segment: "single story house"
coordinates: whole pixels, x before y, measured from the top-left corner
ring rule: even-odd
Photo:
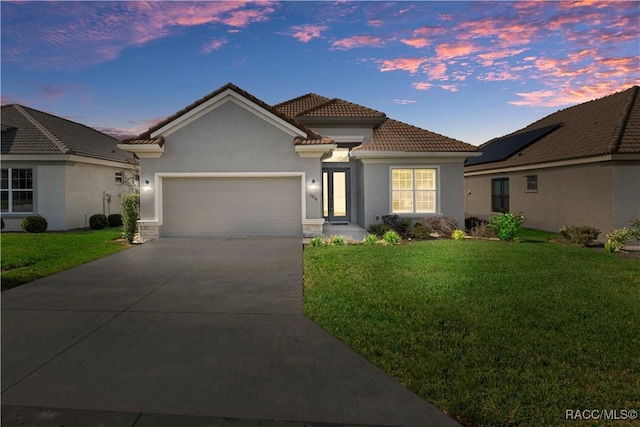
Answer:
[[[5,224],[5,229],[11,231],[21,230],[21,222],[26,216],[41,215],[48,221],[48,230],[65,230],[86,227],[91,215],[101,213],[107,215],[120,212],[120,202],[119,197],[121,193],[135,191],[135,178],[137,174],[137,161],[132,154],[118,149],[118,140],[81,124],[18,104],[1,106],[1,214]]]
[[[134,139],[122,142],[118,147],[136,154],[141,160],[141,236],[146,240],[164,236],[278,235],[307,236],[321,235],[324,222],[353,223],[365,227],[380,221],[383,215],[392,214],[413,218],[435,215],[453,216],[459,221],[464,220],[463,163],[466,158],[479,154],[474,146],[387,118],[384,113],[342,100],[309,94],[271,106],[232,84],[227,84],[169,117]]]
[[[484,218],[499,212],[524,212],[528,227],[557,232],[562,226],[589,225],[601,230],[600,240],[604,239],[604,234],[615,228],[629,227],[631,220],[640,219],[640,102],[638,98],[639,86],[559,111],[507,136],[492,140],[480,146],[481,156],[468,159],[465,164],[465,210],[467,215]]]

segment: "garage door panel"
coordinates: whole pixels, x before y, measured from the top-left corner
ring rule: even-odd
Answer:
[[[298,236],[302,234],[301,217],[301,199],[300,191],[301,181],[299,177],[273,178],[163,178],[163,236],[218,236],[241,235],[255,236],[266,235],[294,235]]]

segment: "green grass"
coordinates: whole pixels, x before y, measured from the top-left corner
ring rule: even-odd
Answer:
[[[305,288],[304,310],[307,316],[405,385],[464,425],[508,425],[531,426],[576,425],[575,421],[565,420],[565,409],[639,409],[640,403],[640,260],[623,258],[562,244],[544,242],[548,236],[524,231],[533,242],[511,243],[472,240],[458,241],[448,240],[430,241],[398,246],[307,247],[304,254]]]
[[[115,241],[121,234],[121,229],[107,229],[101,230],[66,232],[24,233],[1,233],[1,269],[2,291],[33,280],[53,274],[125,249],[129,246]]]

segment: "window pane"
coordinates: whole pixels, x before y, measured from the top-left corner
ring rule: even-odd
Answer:
[[[435,173],[435,169],[415,169],[415,186],[416,190],[436,190]]]
[[[346,194],[347,190],[346,187],[347,183],[346,178],[346,172],[333,172],[333,200],[334,204],[333,208],[334,210],[333,215],[338,217],[342,217],[346,216],[347,212],[347,203]]]
[[[415,197],[416,201],[416,212],[429,213],[436,212],[436,202],[435,191],[416,191]]]
[[[8,197],[9,192],[7,191],[2,191],[0,195],[0,204],[1,208],[0,211],[3,212],[8,212],[9,208]]]
[[[33,189],[32,178],[32,169],[12,169],[12,189]]]
[[[502,180],[500,179],[494,179],[493,181],[492,179],[493,189],[492,191],[494,196],[497,196],[502,194]]]
[[[413,190],[413,185],[412,178],[413,172],[411,169],[392,169],[392,190]]]
[[[526,177],[526,185],[527,191],[537,191],[538,187],[537,182],[537,175],[531,175]]]
[[[393,191],[392,198],[392,205],[393,213],[409,213],[413,212],[413,191]]]
[[[2,169],[1,172],[1,183],[0,188],[4,189],[8,189],[8,169]]]
[[[12,191],[12,212],[33,212],[33,191]]]

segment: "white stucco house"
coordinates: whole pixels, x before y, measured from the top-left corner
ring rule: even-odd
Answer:
[[[464,220],[464,193],[463,166],[465,159],[479,154],[474,146],[388,118],[384,113],[342,100],[309,94],[271,106],[232,84],[227,84],[167,118],[136,138],[120,143],[119,148],[136,154],[141,163],[141,235],[146,240],[164,236],[196,236],[273,235],[310,236],[321,235],[324,222],[357,224],[364,228],[381,220],[382,215],[395,214],[410,218],[421,218],[432,215],[454,216],[460,223]]]
[[[137,173],[137,161],[133,155],[117,148],[118,140],[96,130],[75,122],[24,106],[14,104],[1,107],[1,214],[5,224],[5,231],[20,231],[23,218],[32,215],[41,215],[48,221],[48,230],[65,230],[87,227],[89,216],[99,213],[107,215],[120,212],[120,194],[131,191]]]

